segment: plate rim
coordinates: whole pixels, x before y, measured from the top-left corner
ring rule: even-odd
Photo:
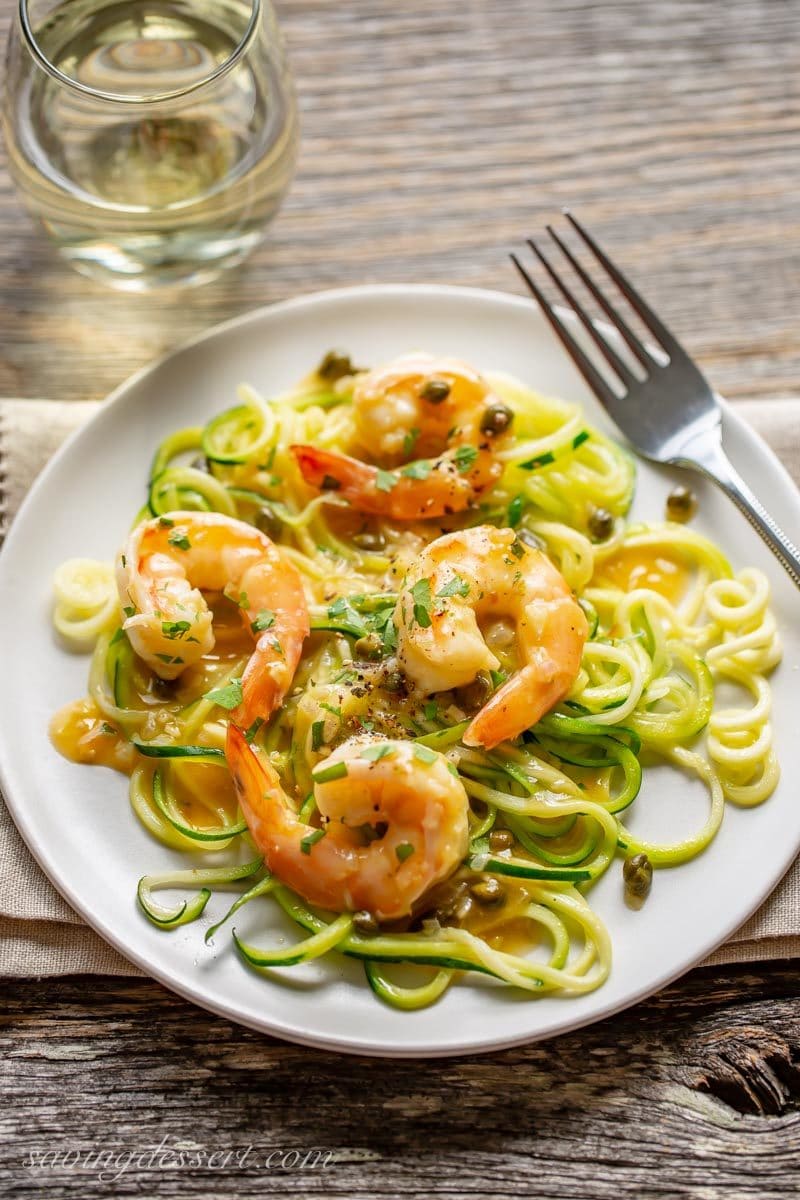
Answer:
[[[388,1059],[446,1058],[495,1052],[544,1040],[582,1029],[613,1016],[658,993],[699,964],[729,939],[760,907],[790,870],[800,849],[800,832],[792,855],[777,877],[771,877],[745,915],[725,924],[724,932],[691,958],[625,996],[576,1021],[565,1007],[564,1018],[545,1030],[437,1048],[413,1043],[387,1047],[359,1040],[357,1036],[312,1034],[244,1016],[232,1005],[206,996],[201,980],[194,984],[150,961],[146,952],[126,946],[96,910],[87,910],[71,886],[48,861],[46,848],[40,844],[26,821],[24,803],[18,804],[8,783],[4,756],[0,756],[0,785],[9,814],[32,856],[56,890],[98,935],[145,974],[188,1001],[244,1027],[296,1044],[341,1053]],[[29,508],[35,504],[39,492],[47,487],[49,475],[87,430],[105,422],[107,413],[124,408],[131,392],[166,363],[198,345],[273,316],[311,309],[318,305],[371,297],[398,298],[414,294],[511,306],[530,311],[534,319],[541,318],[533,302],[523,296],[492,289],[447,284],[383,283],[348,286],[309,292],[243,312],[190,337],[131,374],[109,393],[100,408],[67,437],[40,472],[11,521],[0,552],[0,575]],[[748,439],[755,440],[784,484],[800,516],[800,492],[785,467],[769,445],[724,398],[720,397],[724,419]],[[578,319],[567,309],[560,310],[571,322]],[[4,736],[0,728],[0,747]]]

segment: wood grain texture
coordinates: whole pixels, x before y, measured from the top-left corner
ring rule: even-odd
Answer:
[[[295,187],[267,240],[243,268],[198,291],[146,299],[109,293],[69,272],[29,223],[0,164],[0,394],[72,399],[103,396],[134,370],[205,327],[256,306],[322,287],[374,281],[454,282],[520,291],[505,254],[566,204],[574,207],[631,273],[724,393],[737,398],[800,393],[800,208],[800,7],[795,0],[564,0],[278,0],[300,97],[303,142]],[[0,1048],[0,1193],[14,1198],[63,1197],[451,1197],[617,1200],[621,1197],[778,1200],[800,1190],[800,987],[796,965],[772,964],[696,973],[646,1004],[579,1034],[489,1057],[384,1065],[286,1046],[202,1013],[149,982],[87,979],[5,982]],[[149,1152],[165,1138],[167,1151],[254,1151],[256,1164],[153,1169],[125,1156]],[[61,1165],[31,1171],[26,1164],[45,1151],[113,1155],[110,1173]],[[328,1167],[263,1169],[266,1153],[334,1151]],[[0,35],[4,36],[15,0],[0,0]]]
[[[0,395],[100,398],[136,368],[211,324],[264,303],[323,287],[371,281],[457,282],[518,291],[506,251],[569,203],[587,220],[706,367],[719,390],[733,397],[800,393],[800,348],[796,320],[800,286],[800,70],[800,6],[793,0],[615,0],[551,4],[540,0],[277,0],[300,93],[302,146],[295,187],[267,240],[242,269],[200,290],[150,299],[111,294],[65,269],[26,220],[5,171],[0,168]],[[0,0],[6,26],[16,0]]]
[[[653,1200],[680,1196],[700,1200],[783,1200],[800,1190],[800,980],[795,966],[775,964],[764,970],[701,971],[631,1011],[572,1036],[488,1056],[389,1064],[284,1045],[211,1017],[147,981],[49,980],[36,986],[18,981],[6,989],[0,1037],[0,1192],[15,1197],[159,1197],[243,1198],[270,1196],[351,1198],[468,1197],[484,1200],[540,1197],[544,1200]],[[105,1150],[128,1169],[116,1180],[100,1179],[91,1156]],[[246,1151],[253,1155],[218,1167],[190,1164],[189,1155]],[[317,1167],[280,1167],[280,1152],[296,1151]],[[73,1166],[53,1165],[52,1152],[72,1154]],[[181,1169],[172,1157],[182,1146],[188,1160]],[[159,1143],[165,1156],[150,1162]]]

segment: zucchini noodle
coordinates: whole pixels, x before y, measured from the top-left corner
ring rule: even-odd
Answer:
[[[504,373],[485,377],[513,416],[513,434],[497,442],[498,480],[469,507],[438,519],[398,521],[361,512],[331,489],[319,492],[306,481],[290,448],[295,444],[364,457],[352,399],[358,376],[334,354],[292,390],[269,398],[244,385],[234,406],[201,426],[175,431],[155,449],[137,521],[180,511],[220,513],[258,526],[302,574],[312,627],[290,690],[279,710],[248,728],[245,739],[270,762],[304,824],[315,821],[314,776],[337,745],[359,733],[412,741],[423,762],[440,753],[462,783],[469,802],[469,851],[453,875],[431,888],[409,918],[382,925],[362,912],[323,913],[292,891],[255,856],[225,758],[227,721],[252,649],[232,601],[212,596],[215,649],[166,685],[136,655],[125,633],[113,566],[79,558],[63,564],[55,575],[53,624],[69,646],[91,650],[87,698],[59,715],[52,734],[60,750],[79,761],[104,763],[129,772],[132,812],[155,839],[203,865],[142,878],[137,895],[142,912],[158,929],[171,930],[201,918],[214,890],[237,889],[231,909],[205,932],[210,941],[247,905],[272,905],[296,932],[273,945],[252,944],[232,928],[232,942],[245,964],[266,975],[336,952],[362,963],[367,983],[379,1000],[406,1012],[434,1003],[454,984],[467,978],[530,995],[587,993],[607,980],[613,960],[609,934],[590,904],[591,887],[625,857],[645,854],[652,868],[676,867],[709,846],[724,819],[726,801],[747,808],[768,799],[778,780],[767,677],[782,654],[765,576],[752,567],[734,572],[717,545],[693,530],[670,522],[626,526],[636,475],[631,455],[586,423],[579,407],[539,396]],[[430,541],[447,532],[487,523],[515,529],[518,538],[543,548],[577,596],[590,628],[579,671],[566,698],[514,741],[483,751],[461,741],[475,707],[463,688],[420,698],[406,687],[398,665],[393,612],[407,571]],[[640,837],[625,824],[655,762],[700,780],[709,796],[692,834],[665,844]],[[491,690],[520,667],[514,646],[498,641]],[[153,894],[166,889],[185,898],[164,906]]]
[[[60,565],[52,579],[55,603],[53,615],[54,627],[70,647],[79,650],[91,648],[102,633],[118,622],[119,604],[113,569],[109,564],[81,558],[69,560]]]

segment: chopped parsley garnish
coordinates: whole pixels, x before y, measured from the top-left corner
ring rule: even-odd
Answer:
[[[259,731],[264,724],[264,719],[260,717],[257,717],[248,728],[245,732],[244,736],[247,743],[251,744]]]
[[[525,545],[516,537],[510,548],[510,552],[518,559],[522,558],[525,553]]]
[[[232,710],[242,703],[242,684],[241,679],[233,679],[226,685],[220,688],[213,689],[204,694],[204,698],[227,710]]]
[[[324,720],[318,720],[312,723],[311,729],[312,751],[318,751],[324,743],[325,739],[324,734]]]
[[[275,622],[275,614],[269,610],[260,610],[256,617],[251,623],[251,631],[255,634],[262,632],[272,627]]]
[[[454,456],[454,460],[459,472],[466,473],[473,465],[478,455],[478,451],[475,446],[467,445],[458,446]]]
[[[589,439],[590,435],[589,431],[585,430],[581,430],[573,439],[572,445],[573,449],[577,449],[582,444]]]
[[[391,492],[398,482],[397,476],[392,472],[379,468],[376,473],[375,485],[378,490],[384,492]]]
[[[239,608],[247,610],[250,606],[248,596],[246,592],[242,591],[239,596],[237,603]]]
[[[403,452],[405,456],[409,456],[412,453],[417,440],[420,435],[421,431],[419,428],[413,428],[405,434],[403,444]]]
[[[469,584],[458,574],[454,573],[452,577],[436,594],[436,598],[445,598],[457,595],[464,597],[468,595],[470,588]]]
[[[322,783],[332,781],[346,777],[348,773],[347,764],[341,760],[329,766],[316,770],[312,775],[313,782]]]
[[[127,638],[127,635],[121,627],[116,630],[116,631],[112,637],[109,646],[115,645],[116,643],[124,638]]]
[[[173,520],[165,516],[159,516],[159,523],[162,527],[167,528],[172,528],[175,524]]]
[[[324,702],[320,702],[320,707],[334,716],[341,720],[342,713],[341,708],[332,706]]]
[[[521,470],[535,470],[555,462],[555,455],[551,452],[547,452],[518,464]]]
[[[426,764],[432,764],[438,759],[438,754],[429,747],[416,742],[413,746],[413,753],[415,758]]]
[[[190,631],[191,625],[190,621],[181,620],[179,621],[162,621],[162,632],[165,637],[171,640],[182,638],[186,632]]]
[[[401,469],[401,475],[410,478],[418,480],[425,480],[430,476],[432,468],[431,462],[425,459],[421,459],[408,464]]]
[[[389,618],[383,628],[382,633],[383,646],[387,655],[397,649],[397,629],[391,613]]]
[[[300,842],[301,852],[307,855],[311,853],[311,848],[325,836],[327,831],[323,828],[316,830],[302,838]]]
[[[372,761],[377,761],[386,757],[392,753],[394,748],[391,744],[385,743],[375,745],[366,747],[360,752],[359,758],[366,759]]]
[[[432,623],[430,614],[431,600],[430,580],[426,578],[417,582],[410,590],[413,601],[413,618],[423,628],[429,628]]]
[[[424,715],[427,720],[432,720],[438,718],[438,704],[434,699],[425,703],[423,710]]]
[[[186,534],[177,530],[170,534],[167,540],[169,544],[177,548],[185,551],[191,548],[190,540]]]
[[[328,607],[328,617],[333,620],[342,620],[343,625],[346,624],[358,636],[362,636],[368,632],[367,627],[360,615],[351,604],[347,597],[340,597]]]
[[[414,848],[412,844],[406,842],[398,844],[395,848],[395,852],[398,859],[401,863],[405,862],[414,852]]]
[[[132,606],[123,606],[123,612],[126,618],[132,618],[136,613],[136,608]]]
[[[500,670],[491,670],[490,674],[493,685],[496,688],[506,681],[508,677],[506,673]]]
[[[165,653],[158,653],[154,656],[165,664],[183,665],[184,661],[183,658],[176,656],[172,656]]]
[[[109,735],[116,735],[118,731],[111,725],[107,722],[103,722],[100,727],[100,731],[104,734]]]
[[[284,655],[283,649],[281,643],[277,639],[273,638],[274,639],[270,639],[269,644],[275,651],[279,656],[283,657]]]
[[[508,525],[512,528],[516,528],[521,520],[525,502],[523,495],[518,495],[509,503],[507,513]]]

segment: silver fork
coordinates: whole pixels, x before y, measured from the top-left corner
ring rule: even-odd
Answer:
[[[649,330],[666,361],[658,361],[551,226],[547,226],[548,234],[645,371],[641,380],[583,308],[571,289],[532,240],[528,244],[623,386],[621,394],[595,365],[516,255],[510,257],[591,390],[636,450],[650,461],[690,468],[713,480],[737,505],[783,565],[796,585],[800,586],[800,551],[772,518],[729,461],[721,442],[721,410],[718,398],[693,360],[581,224],[567,211],[569,222]]]

